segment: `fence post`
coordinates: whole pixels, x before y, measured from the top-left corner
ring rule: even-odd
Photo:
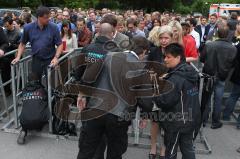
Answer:
[[[1,69],[0,72],[0,83],[1,95],[2,93],[4,107],[7,114],[9,117],[8,104],[7,106],[6,95],[4,89],[4,84],[3,86],[2,80]],[[0,119],[4,117],[0,116]]]
[[[52,113],[52,92],[51,88],[52,90],[51,81],[51,66],[48,66],[47,71],[47,77],[48,81],[47,85],[48,91],[48,103],[50,115],[49,120],[49,132],[51,133],[53,132],[52,121],[52,116],[53,118]]]
[[[19,127],[18,126],[18,115],[17,104],[16,97],[17,99],[16,94],[16,88],[15,73],[15,66],[13,63],[11,66],[11,71],[12,85],[12,90],[13,100],[14,114],[14,120],[15,128]]]

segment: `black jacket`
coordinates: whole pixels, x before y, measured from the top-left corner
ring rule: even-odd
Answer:
[[[203,38],[205,42],[207,39],[208,34],[210,29],[210,25],[206,25],[208,26],[205,26],[205,30],[204,37]],[[201,25],[198,25],[195,27],[195,31],[199,33],[200,37],[201,38],[202,36],[202,32]],[[201,39],[200,39],[200,40],[201,40]]]
[[[168,74],[165,79],[171,82],[175,86],[169,93],[161,95],[160,97],[155,97],[154,100],[158,107],[160,107],[166,118],[160,118],[161,123],[166,131],[175,132],[187,132],[191,131],[198,130],[200,126],[201,119],[198,86],[198,73],[189,65],[183,62],[177,66],[173,69],[169,70]],[[174,115],[176,118],[172,118]]]
[[[1,26],[0,28],[0,49],[6,52],[9,46],[8,40],[6,35],[5,34],[3,29],[2,28]]]
[[[236,25],[238,24],[238,20],[236,19],[229,19],[227,22],[227,26],[228,24],[229,29],[235,31],[236,29]]]
[[[207,43],[201,55],[200,60],[204,63],[203,72],[212,76],[214,76],[218,78],[223,81],[227,78],[230,71],[233,67],[233,62],[236,56],[237,50],[230,42],[225,39],[220,39],[215,41]]]
[[[236,46],[237,50],[237,55],[234,62],[234,71],[231,77],[231,81],[236,84],[239,84],[240,86],[240,38],[234,37],[233,40],[233,44]]]
[[[150,48],[149,53],[147,59],[149,61],[153,61],[161,63],[163,63],[164,60],[162,51],[161,47],[156,46],[152,43],[150,43]]]
[[[92,32],[93,32],[92,23],[90,20],[87,24],[87,28]]]
[[[74,70],[73,75],[76,81],[81,83],[84,84],[90,85],[95,81],[95,77],[100,70],[102,66],[102,64],[105,58],[108,51],[106,48],[108,42],[108,44],[112,44],[113,48],[117,48],[116,44],[106,37],[104,36],[98,36],[95,41],[95,42],[88,45],[83,48],[80,55],[77,58],[78,63],[76,68],[74,68]],[[88,71],[85,71],[86,67],[88,67]]]

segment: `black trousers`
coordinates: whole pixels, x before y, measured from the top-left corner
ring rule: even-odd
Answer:
[[[181,132],[171,132],[165,131],[164,139],[165,147],[166,145],[165,158],[168,159],[177,159],[177,153],[178,147],[179,147],[182,154],[182,159],[195,159],[195,152],[193,144],[193,132],[179,133]]]
[[[32,73],[34,73],[40,80],[42,76],[42,75],[46,75],[47,77],[47,68],[49,65],[52,59],[51,58],[49,59],[42,59],[36,56],[33,56],[32,59]]]
[[[6,57],[0,58],[0,67],[2,78],[3,83],[4,83],[10,80],[11,78],[11,62],[14,58],[14,55],[11,55]],[[5,91],[10,93],[11,92],[10,85],[11,87],[11,83],[9,84],[4,87]]]
[[[107,114],[103,116],[89,121],[84,122],[83,126],[82,127],[79,142],[79,151],[77,159],[92,159],[94,158],[96,153],[99,146],[102,142],[104,135],[106,136],[107,147],[107,159],[122,159],[122,155],[126,152],[128,145],[128,133],[127,135],[128,128],[131,122],[127,121],[119,121],[117,116],[111,114]]]

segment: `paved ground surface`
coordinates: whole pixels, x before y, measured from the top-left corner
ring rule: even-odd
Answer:
[[[29,136],[27,140],[27,144],[23,146],[16,145],[17,134],[11,134],[0,131],[0,159],[76,159],[78,151],[78,145],[77,141],[63,140],[57,140],[53,138],[39,137],[33,136]],[[205,128],[205,133],[209,143],[212,149],[212,154],[206,155],[197,155],[197,159],[240,159],[240,154],[235,151],[240,145],[240,131],[236,130],[235,126],[229,125],[224,125],[224,127],[217,130],[213,130],[209,128]],[[124,156],[124,159],[147,159],[148,154],[149,150],[145,149],[135,148],[129,147],[128,150]],[[3,104],[0,98],[0,108],[3,108]],[[3,122],[2,124],[0,120],[0,127],[3,127]],[[203,147],[203,145],[198,145]],[[179,153],[179,158],[181,158]],[[11,102],[11,100],[8,101]]]
[[[41,137],[31,136],[28,137],[27,144],[23,146],[16,145],[17,134],[11,134],[0,132],[0,158],[3,159],[75,159],[78,151],[77,141],[62,140],[58,140],[54,139]],[[240,159],[240,154],[235,151],[240,145],[240,131],[236,130],[234,126],[224,125],[224,127],[220,129],[216,130],[212,130],[208,128],[204,131],[206,132],[208,141],[212,148],[213,152],[209,155],[197,155],[197,159]],[[147,159],[147,155],[149,150],[137,148],[129,148],[127,152],[124,157],[126,159]]]

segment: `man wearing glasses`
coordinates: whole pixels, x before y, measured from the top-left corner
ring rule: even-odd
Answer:
[[[68,11],[67,10],[63,11],[62,15],[63,19],[63,20],[67,20],[70,21],[70,15]],[[71,30],[74,32],[76,32],[77,28],[76,28],[75,24],[71,23]],[[62,22],[60,22],[56,25],[58,25],[59,32],[61,32],[62,24]]]

